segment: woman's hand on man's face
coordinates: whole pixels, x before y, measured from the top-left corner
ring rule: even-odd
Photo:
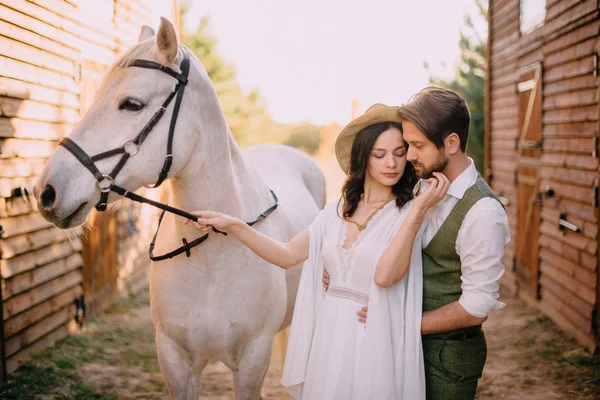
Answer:
[[[414,205],[419,206],[424,212],[435,205],[444,198],[450,185],[450,182],[446,176],[439,172],[434,172],[433,177],[426,180],[428,185],[426,189],[421,191],[414,201]]]

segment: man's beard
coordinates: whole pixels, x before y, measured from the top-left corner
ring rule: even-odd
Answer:
[[[415,170],[416,175],[420,179],[428,179],[432,177],[434,172],[442,172],[446,168],[448,163],[448,159],[445,155],[443,149],[440,149],[436,158],[436,159],[432,165],[426,168],[423,164],[419,163],[413,163],[414,166],[418,166],[422,168],[420,173]]]

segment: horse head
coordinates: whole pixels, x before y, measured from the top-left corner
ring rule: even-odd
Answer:
[[[117,200],[118,196],[109,190],[112,183],[129,191],[154,184],[168,176],[174,176],[185,167],[198,140],[197,127],[190,126],[204,116],[197,108],[218,107],[218,101],[206,72],[196,58],[179,45],[173,25],[163,17],[156,35],[151,27],[143,26],[137,43],[109,68],[90,108],[66,139],[62,140],[56,151],[48,161],[33,190],[42,216],[60,228],[70,228],[83,224],[94,206],[101,210],[108,204]],[[182,71],[185,58],[190,66],[189,79],[197,81],[184,92],[189,80]],[[172,156],[166,155],[170,146]],[[173,137],[169,141],[169,132]]]

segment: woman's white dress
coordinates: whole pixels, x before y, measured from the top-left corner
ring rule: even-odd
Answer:
[[[310,255],[304,266],[297,296],[282,380],[288,391],[298,399],[323,400],[402,399],[418,400],[425,398],[424,367],[420,332],[422,301],[421,231],[417,236],[413,248],[409,272],[402,280],[387,290],[374,284],[373,276],[377,262],[398,230],[408,211],[410,203],[399,210],[393,200],[376,213],[349,249],[345,249],[347,222],[338,217],[335,204],[328,204],[309,228],[310,238]],[[321,280],[323,267],[327,269],[331,277],[329,289],[325,294]],[[357,313],[365,305],[369,306],[367,324],[359,323]]]

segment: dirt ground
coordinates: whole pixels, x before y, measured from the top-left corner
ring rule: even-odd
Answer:
[[[36,355],[32,361],[21,367],[8,384],[0,388],[0,398],[75,399],[163,399],[167,397],[166,387],[160,373],[155,355],[153,326],[150,321],[148,295],[144,293],[115,304],[102,316],[85,324],[80,334],[64,339],[52,347]],[[551,321],[519,300],[508,298],[506,309],[493,313],[485,326],[489,349],[488,360],[478,394],[478,399],[587,399],[600,398],[600,359],[592,357],[573,340],[565,337]],[[208,365],[203,375],[202,390],[203,399],[232,399],[232,376],[221,362]],[[280,384],[281,360],[273,360],[263,390],[263,399],[291,399]]]

